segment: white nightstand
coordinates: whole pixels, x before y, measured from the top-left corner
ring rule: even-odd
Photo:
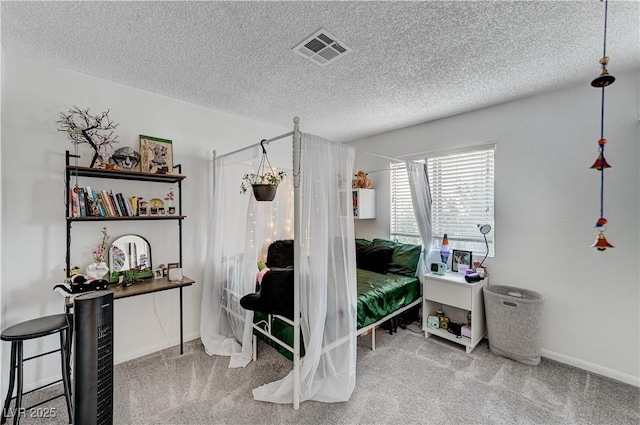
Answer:
[[[470,353],[486,334],[484,303],[482,288],[488,284],[488,277],[476,283],[467,283],[462,274],[448,273],[444,275],[429,274],[424,275],[423,292],[423,328],[426,338],[435,335],[460,344],[466,346],[466,352]],[[467,324],[467,312],[471,311],[471,338],[459,337],[443,329],[437,329],[427,326],[427,316],[436,314],[437,310],[443,310],[445,316],[454,322]]]

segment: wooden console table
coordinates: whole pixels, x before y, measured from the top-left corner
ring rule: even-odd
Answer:
[[[180,354],[183,354],[183,293],[182,291],[184,287],[193,285],[195,281],[187,277],[183,277],[182,281],[171,281],[166,277],[156,279],[149,278],[139,282],[133,282],[129,287],[124,287],[120,284],[112,284],[106,289],[114,293],[114,299],[119,299],[173,289],[179,288],[180,316]],[[76,294],[66,297],[65,304],[67,311],[73,307],[73,299]]]

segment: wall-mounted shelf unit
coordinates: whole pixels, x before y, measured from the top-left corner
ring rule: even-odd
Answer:
[[[374,219],[376,216],[375,206],[376,202],[375,189],[366,189],[358,188],[352,190],[353,210],[353,215],[354,219]]]
[[[152,174],[126,170],[115,170],[101,169],[71,165],[71,159],[80,157],[66,151],[65,188],[66,244],[66,272],[69,277],[71,262],[70,254],[71,248],[71,235],[72,223],[77,222],[129,221],[143,221],[172,220],[177,221],[179,229],[178,234],[179,263],[182,267],[182,220],[187,217],[182,214],[182,197],[181,193],[182,181],[187,177],[181,174],[181,165],[173,166],[179,174]],[[69,195],[72,188],[72,181],[78,177],[87,177],[91,178],[125,180],[144,182],[177,184],[177,199],[176,215],[151,215],[139,216],[135,215],[113,216],[71,216],[69,205]]]

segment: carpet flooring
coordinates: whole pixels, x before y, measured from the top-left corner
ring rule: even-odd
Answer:
[[[640,424],[640,388],[545,359],[537,366],[528,366],[492,354],[485,339],[470,355],[461,346],[438,338],[425,339],[415,324],[393,335],[379,330],[376,336],[376,351],[370,351],[370,336],[358,338],[357,382],[351,398],[348,402],[330,404],[308,401],[301,403],[298,412],[292,406],[253,401],[250,389],[284,376],[291,370],[292,363],[263,342],[258,343],[258,360],[241,369],[229,369],[227,357],[207,356],[199,339],[186,343],[184,355],[180,355],[176,346],[115,366],[114,424],[123,424],[403,424],[412,423],[446,425],[451,424],[586,424],[602,425]],[[63,399],[59,398],[40,407],[56,408],[56,418],[24,418],[21,424],[66,424],[68,419]],[[47,397],[55,388],[26,395],[25,406]]]

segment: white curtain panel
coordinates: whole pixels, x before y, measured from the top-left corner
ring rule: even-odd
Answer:
[[[296,249],[300,254],[300,297],[301,327],[306,353],[300,369],[300,401],[313,400],[324,402],[340,402],[349,400],[355,384],[356,364],[356,270],[351,185],[355,152],[353,147],[333,142],[311,135],[303,134],[301,144],[300,199],[299,228],[296,234]],[[262,386],[253,390],[254,399],[279,403],[293,403],[293,371],[283,379]]]
[[[239,193],[243,174],[256,172],[262,152],[259,145],[233,154],[214,159],[214,190],[208,230],[208,242],[202,295],[200,328],[202,341],[208,355],[230,356],[229,367],[244,367],[251,361],[253,312],[243,309],[239,303],[241,297],[255,291],[257,261],[264,261],[269,241],[281,238],[293,238],[293,197],[291,178],[286,178],[281,184],[273,202],[256,202],[250,189],[244,194]]]
[[[423,248],[416,275],[421,276],[428,272],[426,258],[431,249],[432,241],[432,215],[431,208],[432,202],[426,164],[410,161],[406,161],[406,166],[412,201],[415,217],[422,241]]]

